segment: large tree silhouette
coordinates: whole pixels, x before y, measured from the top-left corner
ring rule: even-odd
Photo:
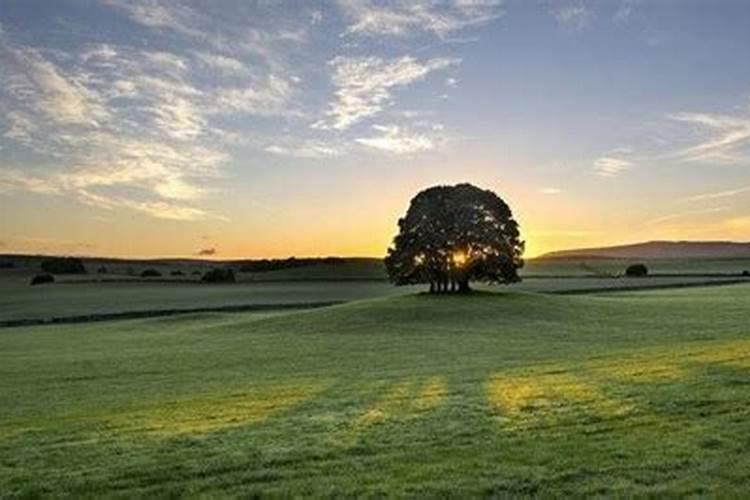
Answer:
[[[518,271],[523,265],[524,242],[520,240],[519,228],[508,205],[492,191],[484,190],[470,184],[460,184],[453,186],[438,186],[422,191],[413,198],[405,216],[398,221],[399,233],[395,238],[386,258],[386,267],[391,280],[395,285],[430,284],[430,292],[469,292],[471,281],[508,284],[519,281]]]

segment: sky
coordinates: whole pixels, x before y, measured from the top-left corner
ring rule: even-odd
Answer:
[[[23,252],[132,257],[201,256],[213,258],[384,255],[412,196],[431,185],[470,182],[498,193],[513,209],[530,257],[554,250],[654,240],[750,240],[750,2],[739,0],[556,0],[336,1],[0,0],[0,253]]]

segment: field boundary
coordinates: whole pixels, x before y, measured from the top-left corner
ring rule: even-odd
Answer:
[[[683,283],[656,284],[644,286],[637,286],[609,287],[611,288],[602,287],[581,289],[563,290],[540,292],[543,293],[557,295],[576,295],[602,293],[610,293],[670,289],[691,288],[708,287],[725,286],[750,283],[750,279],[746,278],[742,279],[735,279],[729,280]]]
[[[70,324],[133,319],[153,318],[195,313],[228,312],[252,312],[298,310],[321,308],[341,304],[346,301],[327,301],[321,302],[283,304],[251,304],[194,308],[183,308],[152,310],[145,310],[81,315],[46,318],[7,320],[0,321],[0,328],[9,328],[31,326],[37,326],[57,324]]]

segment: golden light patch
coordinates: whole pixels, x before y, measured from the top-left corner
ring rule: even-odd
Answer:
[[[114,423],[126,429],[161,435],[204,434],[228,428],[261,422],[272,415],[297,405],[321,392],[325,386],[319,382],[292,385],[274,386],[261,390],[229,395],[161,403],[153,409],[144,410],[118,416]]]
[[[684,361],[687,363],[716,363],[729,365],[744,368],[750,368],[750,341],[742,340],[723,343],[719,346],[711,346],[699,352],[689,352],[684,355]]]
[[[618,400],[607,396],[596,386],[576,376],[566,373],[541,373],[520,376],[504,375],[497,375],[490,379],[487,388],[487,396],[492,407],[502,415],[506,424],[513,428],[532,426],[545,421],[556,420],[567,415],[587,414],[603,416],[612,416],[622,414],[631,410],[630,406]]]
[[[420,384],[414,380],[402,381],[392,386],[373,404],[353,420],[350,426],[341,438],[341,441],[348,445],[352,445],[358,440],[359,436],[373,426],[391,420],[407,420],[421,416],[426,412],[434,409],[439,406],[447,393],[447,388],[444,380],[440,377],[433,377]]]
[[[610,360],[589,365],[595,375],[616,379],[620,381],[643,383],[651,383],[677,380],[685,377],[687,372],[683,366],[672,359],[668,359],[661,357],[640,357],[623,360]]]
[[[443,377],[433,377],[426,381],[421,392],[413,404],[416,410],[421,412],[430,410],[440,405],[447,394],[447,387]]]

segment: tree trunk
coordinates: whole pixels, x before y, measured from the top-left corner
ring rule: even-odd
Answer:
[[[462,293],[468,293],[472,290],[470,288],[469,281],[465,279],[460,281],[459,286],[459,292]]]
[[[434,281],[430,281],[430,285],[429,292],[430,294],[434,294],[436,290],[435,289],[435,283]]]

